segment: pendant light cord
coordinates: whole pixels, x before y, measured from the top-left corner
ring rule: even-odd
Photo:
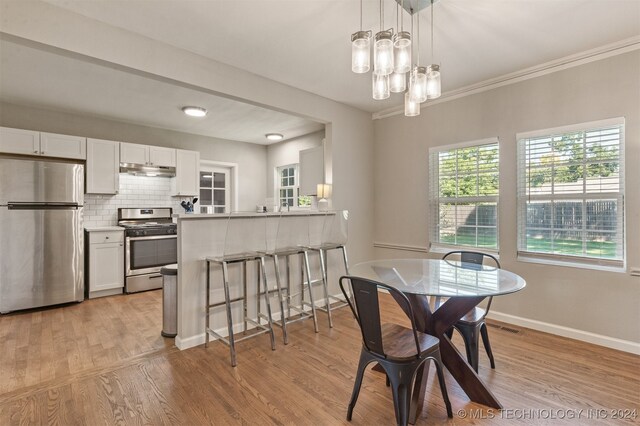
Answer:
[[[383,6],[383,0],[380,0],[380,29],[381,33],[383,31],[384,23]]]
[[[431,60],[432,64],[435,64],[435,60],[434,41],[434,0],[431,0],[431,57],[432,55]]]
[[[404,0],[401,0],[400,18],[400,29],[402,33],[403,31],[403,18],[404,4]]]
[[[415,14],[417,15],[417,66],[420,66],[420,23],[419,14]]]
[[[362,33],[363,23],[362,25],[363,19],[363,0],[360,0],[360,30]]]

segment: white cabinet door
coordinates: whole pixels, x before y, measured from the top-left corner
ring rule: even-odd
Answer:
[[[40,132],[40,155],[51,157],[78,159],[86,159],[86,137],[73,136]]]
[[[149,161],[149,146],[145,145],[128,143],[120,142],[120,162],[126,163],[148,165]]]
[[[324,164],[323,145],[317,147],[305,150],[299,152],[299,180],[300,195],[316,195],[317,191],[317,185],[320,184],[325,183],[324,176]]]
[[[199,172],[200,154],[196,151],[176,150],[176,176],[174,179],[174,190],[172,195],[177,196],[197,196],[199,187]]]
[[[176,165],[176,151],[175,149],[152,146],[149,146],[149,159],[150,165],[156,166],[175,167]]]
[[[89,291],[89,297],[91,298],[92,294],[99,291],[122,288],[124,287],[124,251],[123,242],[116,242],[114,243],[90,244],[89,254],[90,258]]]
[[[119,189],[119,164],[120,158],[119,151],[120,143],[112,141],[87,138],[87,145],[86,182],[86,193],[91,194],[117,194]]]
[[[12,128],[0,127],[0,152],[30,155],[39,155],[40,151],[40,144],[39,140],[40,136],[39,132]]]

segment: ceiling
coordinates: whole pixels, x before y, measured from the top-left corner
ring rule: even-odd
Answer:
[[[402,104],[402,95],[396,94],[384,101],[371,100],[371,75],[356,75],[350,72],[350,34],[359,29],[359,2],[355,0],[213,0],[190,1],[170,0],[139,1],[121,0],[99,1],[73,0],[45,0],[50,3],[89,17],[263,76],[370,112],[376,112]],[[435,61],[441,64],[444,93],[571,55],[640,35],[640,0],[439,0],[435,5]],[[379,30],[378,1],[364,0],[364,29]],[[430,62],[428,44],[429,8],[420,14],[422,34],[422,65]],[[395,21],[395,3],[391,0],[385,0],[385,27],[390,27]]]
[[[355,75],[350,70],[350,34],[359,29],[359,2],[355,0],[173,0],[129,1],[44,0],[50,3],[88,17],[260,75],[285,84],[370,112],[379,112],[402,104],[402,96],[396,94],[384,102],[371,99],[371,75]],[[218,96],[175,83],[97,63],[50,48],[39,47],[8,37],[0,37],[0,99],[12,103],[54,109],[231,140],[267,144],[265,133],[282,133],[288,139],[321,130],[325,125],[304,118]],[[441,64],[444,93],[449,92],[537,65],[640,35],[640,0],[440,0],[434,5],[436,62]],[[364,0],[364,29],[379,29],[378,1]],[[420,14],[422,37],[422,65],[431,62],[428,46],[429,17],[429,7]],[[209,114],[203,120],[186,117],[179,109],[187,104],[208,108]],[[395,2],[385,0],[385,28],[395,23]]]
[[[0,98],[5,102],[95,116],[126,122],[230,140],[262,144],[274,144],[265,138],[265,133],[282,133],[286,140],[325,129],[324,125],[310,120],[221,97],[177,85],[66,56],[54,51],[39,49],[0,38]],[[180,109],[188,104],[206,108],[209,112],[205,118],[187,117]]]

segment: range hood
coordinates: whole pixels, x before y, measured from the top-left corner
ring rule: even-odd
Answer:
[[[120,163],[120,173],[126,173],[138,176],[146,176],[169,177],[176,177],[176,171],[175,167],[157,166],[152,166],[139,164],[129,163]]]

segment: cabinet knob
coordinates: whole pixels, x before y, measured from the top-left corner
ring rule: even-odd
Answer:
[[[115,194],[118,194],[120,192],[117,190],[116,189]]]
[[[108,235],[107,237],[106,235],[105,239],[109,239]]]
[[[120,243],[119,246],[123,246],[123,243]]]
[[[34,150],[34,153],[38,154],[36,153],[40,152],[38,150]]]

